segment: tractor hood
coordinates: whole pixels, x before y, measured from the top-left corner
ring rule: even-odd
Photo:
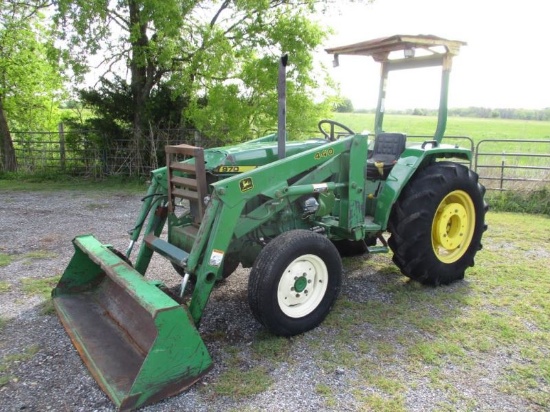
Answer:
[[[273,134],[251,141],[236,145],[207,149],[204,151],[205,161],[205,167],[208,172],[219,174],[228,174],[245,172],[272,162],[278,160],[278,154],[277,135]],[[321,146],[329,142],[324,139],[310,139],[299,141],[286,141],[286,156],[290,156],[318,146]]]

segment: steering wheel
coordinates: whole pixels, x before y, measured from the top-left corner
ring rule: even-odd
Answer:
[[[338,127],[352,135],[356,133],[348,127],[336,121],[327,119],[324,119],[318,122],[318,127],[321,133],[330,141],[334,141],[338,138],[335,132],[335,127]],[[323,127],[325,125],[330,125],[330,132],[325,131]]]

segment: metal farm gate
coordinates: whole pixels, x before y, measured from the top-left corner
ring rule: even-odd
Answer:
[[[59,132],[14,132],[14,143],[19,170],[25,173],[59,172],[92,177],[102,177],[112,175],[146,175],[152,170],[165,164],[164,146],[183,143],[206,147],[214,147],[224,145],[222,140],[205,138],[195,129],[181,129],[159,130],[147,137],[138,150],[132,149],[130,136],[125,136],[113,141],[94,131],[78,131],[64,132],[61,126]],[[473,152],[473,161],[465,163],[479,174],[480,180],[488,190],[507,191],[505,190],[527,191],[538,190],[550,185],[550,140],[514,139],[484,139],[475,144],[472,138],[465,136],[445,136],[444,143],[457,145],[468,148]],[[409,135],[406,140],[419,143],[432,140],[434,136],[424,135]],[[140,153],[140,159],[136,159],[136,153]]]

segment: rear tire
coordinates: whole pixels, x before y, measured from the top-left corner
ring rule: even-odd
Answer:
[[[394,254],[393,260],[403,274],[424,284],[436,285],[447,284],[463,278],[466,268],[474,265],[475,254],[482,248],[481,241],[482,235],[487,227],[484,222],[487,206],[483,199],[485,188],[478,182],[478,175],[465,166],[452,162],[437,162],[418,172],[404,189],[394,207],[388,225],[388,231],[392,233],[388,242]]]
[[[341,284],[342,264],[339,254],[334,245],[324,236],[305,230],[293,230],[280,235],[266,245],[257,257],[250,274],[248,286],[248,297],[251,310],[256,319],[274,334],[282,336],[292,336],[305,332],[318,326],[328,314],[339,293]]]

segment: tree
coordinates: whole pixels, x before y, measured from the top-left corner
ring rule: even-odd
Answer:
[[[342,113],[350,113],[354,111],[353,104],[350,98],[342,98],[340,101],[336,102],[335,106],[334,111]]]
[[[24,130],[46,128],[57,105],[55,99],[62,82],[58,71],[52,63],[53,41],[43,26],[39,11],[49,6],[45,0],[28,0],[24,2],[7,0],[3,2],[0,14],[0,164],[3,171],[16,171],[17,162],[10,130],[14,128],[18,130]]]
[[[82,117],[65,119],[64,122],[72,129],[86,129],[97,132],[103,144],[116,140],[128,140],[128,131],[131,127],[134,116],[132,109],[132,92],[128,83],[122,78],[116,76],[111,80],[104,78],[93,88],[82,89],[78,91],[78,102],[69,102],[69,105],[77,109],[84,107],[92,110],[93,116],[83,119]],[[161,129],[168,129],[179,128],[181,122],[183,109],[185,105],[181,98],[173,98],[173,90],[164,83],[153,90],[148,101],[146,113],[150,123]]]
[[[202,126],[206,123],[234,128],[252,124],[263,126],[265,122],[259,111],[277,113],[272,107],[276,99],[265,100],[275,87],[278,56],[289,52],[293,64],[289,72],[289,104],[306,105],[306,100],[312,100],[312,90],[323,77],[313,66],[312,51],[323,41],[325,30],[308,19],[319,0],[234,0],[212,1],[170,0],[123,0],[107,3],[103,0],[57,0],[58,11],[56,20],[66,43],[65,56],[70,56],[76,73],[80,73],[90,63],[82,57],[101,52],[100,66],[104,67],[105,77],[121,68],[128,68],[132,99],[134,150],[140,152],[145,128],[149,125],[147,106],[153,90],[166,82],[177,96],[188,103],[187,120]],[[289,122],[305,118],[302,114]],[[224,115],[218,110],[222,105]]]

